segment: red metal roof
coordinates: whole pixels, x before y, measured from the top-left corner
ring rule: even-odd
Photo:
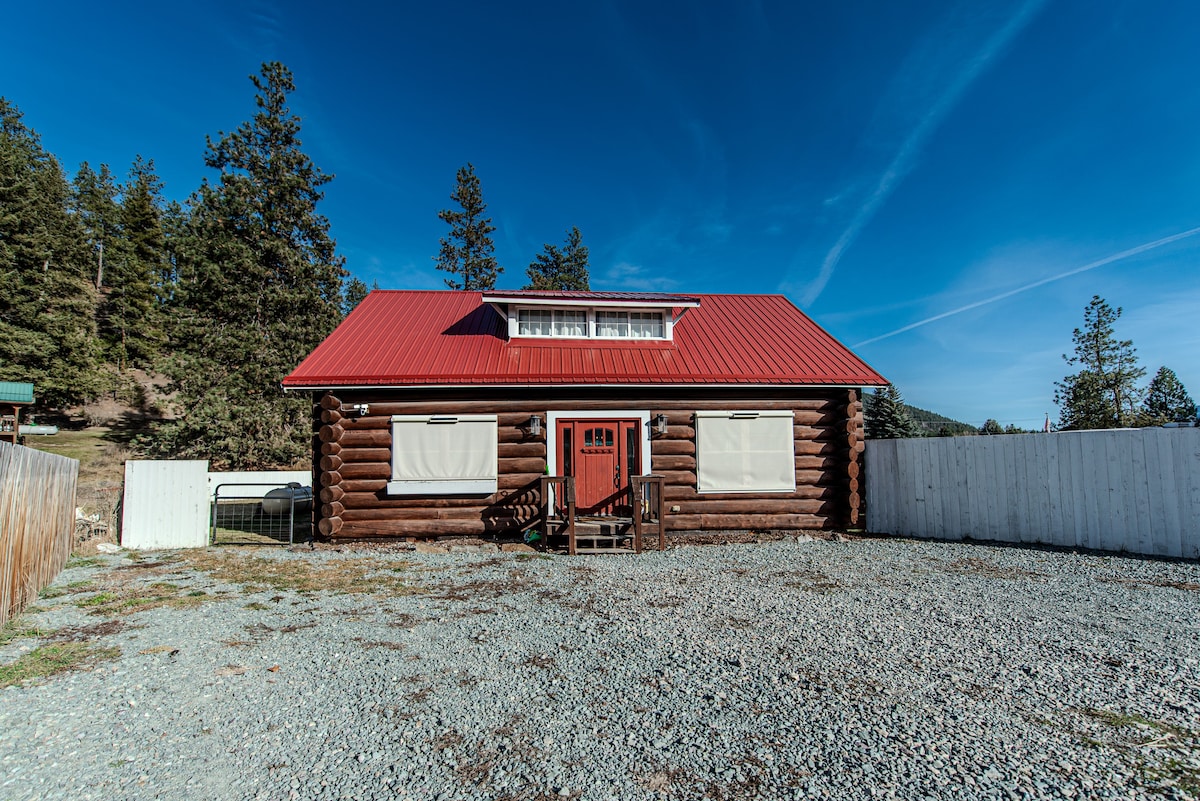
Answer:
[[[886,380],[781,295],[709,295],[683,296],[701,301],[676,323],[673,341],[529,339],[507,339],[507,322],[493,306],[483,303],[481,292],[375,290],[282,383],[292,389],[381,386],[474,385],[607,385],[738,384],[870,386],[886,384]],[[614,293],[593,293],[600,304]],[[680,296],[662,296],[664,307]]]

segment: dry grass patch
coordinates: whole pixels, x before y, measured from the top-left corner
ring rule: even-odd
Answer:
[[[1193,592],[1200,591],[1200,583],[1178,581],[1159,579],[1150,580],[1144,579],[1113,577],[1101,577],[1097,580],[1104,583],[1118,584],[1131,589],[1139,589],[1153,587],[1174,589]]]
[[[366,641],[360,637],[354,637],[354,641],[359,642],[362,647],[371,649],[380,648],[388,650],[399,651],[406,647],[401,643],[392,641]]]
[[[412,569],[412,563],[382,564],[376,559],[360,558],[321,562],[298,559],[279,560],[215,549],[206,549],[187,553],[183,560],[186,565],[224,582],[239,585],[252,592],[272,590],[304,593],[325,592],[337,594],[371,594],[397,596],[424,592],[422,587],[410,581],[404,574]]]
[[[171,583],[156,582],[149,585],[117,587],[105,590],[75,602],[75,606],[87,610],[89,614],[107,616],[126,615],[163,607],[178,609],[194,608],[205,602],[218,599],[218,595],[210,595],[201,589],[187,590]]]
[[[1067,708],[1056,718],[1026,718],[1042,725],[1066,732],[1079,741],[1093,748],[1102,749],[1114,754],[1134,768],[1142,786],[1153,793],[1171,798],[1195,798],[1200,796],[1200,732],[1133,712],[1093,708]]]
[[[1035,578],[1040,579],[1047,577],[1042,573],[1013,566],[1002,566],[983,558],[975,557],[967,557],[950,563],[945,567],[949,572],[977,574],[992,578],[1009,579]]]
[[[61,628],[47,633],[46,638],[54,642],[71,641],[85,642],[100,637],[114,635],[126,629],[128,624],[121,620],[108,620],[89,626],[74,626]]]
[[[465,601],[500,598],[523,592],[527,592],[537,589],[539,585],[516,572],[510,572],[506,577],[491,579],[479,579],[462,583],[446,583],[439,588],[440,593],[431,597],[441,600]]]
[[[55,632],[50,629],[43,629],[25,622],[20,618],[13,618],[0,627],[0,646],[6,645],[17,639],[28,638],[34,639],[47,637]]]
[[[67,672],[90,669],[100,662],[118,658],[122,652],[116,648],[100,648],[91,642],[70,641],[43,645],[24,654],[14,662],[0,666],[0,689],[14,685]]]
[[[824,595],[849,589],[849,585],[844,584],[822,572],[814,569],[797,569],[793,570],[777,571],[771,574],[770,577],[783,579],[784,586]]]

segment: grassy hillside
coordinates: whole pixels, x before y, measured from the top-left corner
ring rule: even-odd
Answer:
[[[970,435],[978,433],[978,429],[972,425],[957,421],[934,412],[905,404],[910,415],[922,430],[925,436],[941,436]]]
[[[79,460],[79,475],[75,503],[85,516],[95,517],[107,527],[108,532],[86,542],[75,541],[74,553],[93,553],[97,542],[115,542],[119,502],[121,495],[125,460],[133,456],[126,443],[134,432],[125,427],[92,426],[78,429],[61,428],[58,434],[48,436],[26,435],[23,442],[27,447]]]

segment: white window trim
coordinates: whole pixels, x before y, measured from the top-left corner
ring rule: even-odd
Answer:
[[[699,430],[697,430],[696,439],[697,480],[696,485],[697,494],[766,494],[773,493],[784,494],[796,492],[795,467],[795,444],[794,433],[790,439],[792,458],[791,483],[790,487],[763,489],[752,488],[748,489],[705,489],[701,487],[702,461],[704,457],[699,441]],[[723,411],[695,411],[694,416],[698,425],[701,418],[723,418],[727,419],[741,417],[753,418],[770,417],[787,417],[794,422],[795,416],[793,411],[777,410],[725,410]]]
[[[435,494],[458,495],[492,495],[498,491],[498,461],[497,452],[498,440],[497,431],[498,417],[494,414],[465,414],[461,415],[392,415],[390,420],[391,426],[393,455],[391,459],[392,475],[386,486],[386,494],[402,496]],[[401,479],[396,476],[395,453],[396,442],[395,425],[399,423],[433,422],[441,419],[447,424],[470,423],[492,423],[490,475],[429,479]]]
[[[546,429],[548,474],[552,476],[560,475],[559,471],[557,447],[557,423],[561,420],[603,419],[640,420],[640,455],[641,475],[651,475],[651,444],[649,427],[650,411],[620,410],[610,411],[548,411]],[[553,497],[553,486],[549,491]]]
[[[558,307],[544,305],[510,304],[507,311],[508,333],[510,339],[549,340],[576,340],[584,338],[605,342],[659,342],[672,341],[675,320],[671,307],[660,307],[600,305],[585,308],[587,319],[587,332],[584,337],[570,336],[520,334],[519,311],[549,311],[553,312],[556,308],[563,311],[581,311],[579,305],[563,304]],[[664,337],[599,337],[596,333],[596,322],[597,312],[636,312],[662,314],[664,330]]]

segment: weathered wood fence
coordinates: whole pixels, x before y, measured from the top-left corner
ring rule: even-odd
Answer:
[[[1175,557],[1200,558],[1200,428],[1089,431],[1040,434],[868,441],[866,451],[867,529],[873,533],[957,540],[966,538],[1077,547]]]
[[[0,624],[20,612],[37,594],[57,576],[69,557],[74,533],[74,513],[79,462],[73,459],[0,442]]]

